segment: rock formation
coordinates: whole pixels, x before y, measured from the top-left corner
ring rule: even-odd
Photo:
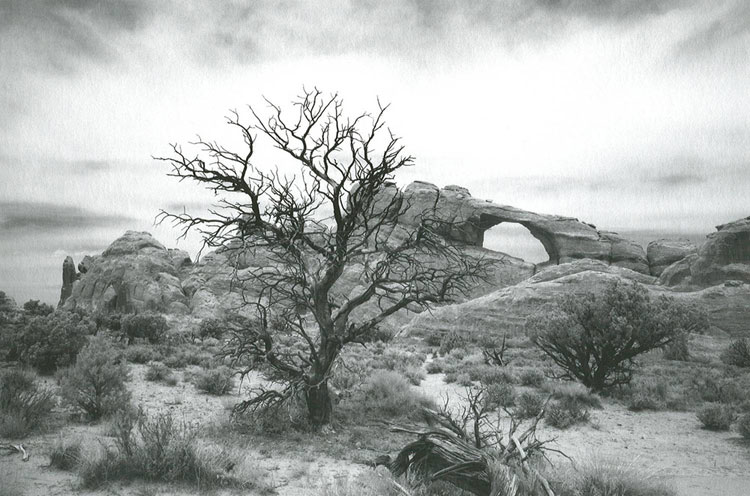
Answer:
[[[187,253],[177,250],[168,250],[148,233],[131,231],[127,231],[124,235],[113,242],[100,256],[88,258],[84,267],[86,272],[73,284],[71,293],[64,303],[63,308],[70,310],[77,308],[82,308],[93,311],[124,312],[158,311],[172,313],[188,313],[188,299],[182,290],[180,279],[185,275],[183,270],[191,264]]]
[[[647,249],[647,257],[652,276],[659,276],[666,268],[690,255],[697,253],[697,247],[689,241],[684,239],[669,240],[664,239],[649,242]]]
[[[62,275],[62,284],[60,300],[57,307],[62,307],[66,300],[71,296],[74,282],[78,279],[79,275],[76,271],[75,264],[71,256],[67,256],[63,262]]]
[[[664,269],[660,276],[659,282],[664,285],[673,287],[677,286],[683,289],[702,288],[728,281],[741,281],[750,283],[750,216],[733,222],[717,226],[717,232],[708,235],[706,241],[695,254],[689,255]]]
[[[434,208],[437,214],[452,226],[449,232],[444,233],[447,238],[478,247],[482,246],[485,230],[503,222],[520,224],[527,228],[532,235],[540,241],[549,256],[549,264],[558,264],[586,258],[598,260],[646,274],[650,272],[645,252],[641,246],[612,232],[600,231],[591,225],[570,217],[539,214],[508,206],[496,204],[490,201],[473,198],[467,189],[457,186],[448,186],[442,189],[432,184],[417,181],[410,184],[402,192],[403,200],[408,207],[400,220],[404,225],[416,225],[422,213]],[[394,186],[387,194],[392,195],[398,191]]]

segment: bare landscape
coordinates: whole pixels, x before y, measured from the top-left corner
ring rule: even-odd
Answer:
[[[0,1],[0,279],[0,496],[241,494],[299,496],[750,496],[750,138],[747,54],[750,50],[750,8],[741,0],[699,1],[453,1],[391,0],[384,2],[148,2],[144,0]]]

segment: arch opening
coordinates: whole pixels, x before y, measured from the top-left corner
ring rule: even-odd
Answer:
[[[485,230],[482,245],[485,249],[504,253],[522,259],[527,262],[536,264],[550,262],[550,256],[545,247],[540,240],[533,236],[529,229],[520,224],[505,222],[501,222]]]

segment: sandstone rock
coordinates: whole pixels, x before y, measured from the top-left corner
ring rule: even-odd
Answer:
[[[651,284],[655,279],[630,270],[592,261],[578,261],[548,268],[528,280],[463,303],[437,308],[430,312],[417,315],[405,327],[406,332],[420,335],[458,330],[473,332],[505,332],[518,335],[522,333],[527,317],[552,305],[556,300],[564,295],[604,290],[609,283],[623,279],[642,283],[654,296],[669,295],[694,307],[703,309],[709,314],[709,320],[715,331],[735,336],[750,336],[750,284],[724,284],[693,292],[674,292],[662,287]]]
[[[71,295],[73,290],[73,283],[77,280],[78,276],[73,258],[68,255],[63,262],[62,275],[62,284],[60,300],[57,307],[61,307]]]
[[[664,270],[672,264],[681,260],[689,255],[697,253],[697,247],[689,241],[684,239],[659,239],[661,240],[652,241],[648,244],[646,252],[651,274],[655,276],[661,275]]]
[[[181,303],[187,307],[188,301],[181,288],[180,279],[183,276],[175,266],[175,254],[169,251],[148,233],[129,231],[113,242],[100,256],[87,259],[87,270],[73,286],[71,294],[62,307],[66,309],[82,308],[92,311],[115,312],[132,312],[153,311],[168,312],[173,303]]]
[[[451,225],[448,232],[442,233],[449,239],[475,246],[482,246],[485,231],[495,225],[505,222],[521,224],[542,243],[549,256],[549,263],[557,264],[585,258],[595,259],[648,274],[648,262],[643,248],[635,243],[625,239],[615,233],[599,231],[591,225],[570,217],[539,214],[474,198],[465,188],[451,186],[441,189],[426,182],[413,182],[400,193],[408,208],[398,221],[407,226],[416,226],[424,213],[434,210],[437,216]],[[392,188],[384,192],[384,196],[396,194]]]
[[[711,286],[730,280],[750,282],[750,217],[722,225],[717,226],[717,232],[708,235],[706,241],[698,250],[697,254],[688,256],[668,267],[663,271],[660,277],[660,283],[667,286],[679,286],[683,288],[697,288]]]

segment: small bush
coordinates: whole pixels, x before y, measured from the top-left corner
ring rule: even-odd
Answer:
[[[423,407],[434,407],[432,400],[412,387],[404,376],[396,372],[390,371],[375,371],[364,383],[358,396],[352,399],[352,403],[355,403],[360,415],[365,416],[369,414],[379,417],[392,418],[409,417],[419,413]]]
[[[160,381],[165,381],[172,376],[172,371],[164,364],[160,362],[150,362],[144,376],[147,381],[155,382]]]
[[[597,395],[590,393],[588,389],[578,383],[570,382],[552,385],[548,390],[553,399],[563,401],[574,401],[583,406],[589,408],[598,409],[602,408],[601,400]]]
[[[489,408],[493,409],[505,407],[511,407],[515,405],[515,391],[512,385],[505,383],[496,383],[484,386],[485,394],[485,400]]]
[[[126,387],[125,382],[129,376],[127,365],[114,347],[112,342],[102,337],[94,337],[81,351],[74,366],[62,372],[61,377],[61,395],[66,402],[84,413],[90,418],[94,420],[110,415],[120,410],[128,408],[130,403],[130,394]]]
[[[679,361],[690,361],[689,342],[689,335],[686,331],[677,335],[673,341],[664,347],[663,352],[663,357],[668,360]]]
[[[697,416],[704,428],[709,430],[724,431],[729,430],[736,417],[734,412],[729,406],[718,404],[710,404],[704,406],[698,411]]]
[[[162,354],[156,349],[151,346],[141,344],[139,345],[132,345],[127,347],[124,352],[125,359],[129,362],[137,364],[145,364],[149,362],[163,360]]]
[[[438,360],[434,360],[426,364],[426,370],[428,374],[438,374],[443,372],[443,368],[442,363]]]
[[[550,483],[555,489],[555,493],[560,496],[675,496],[676,493],[653,475],[645,472],[641,467],[619,461],[596,456],[589,461],[579,465],[576,470],[561,471],[550,476]]]
[[[750,367],[750,342],[746,337],[732,341],[731,343],[723,352],[721,358],[725,364],[746,368]]]
[[[544,383],[545,378],[544,374],[541,370],[535,369],[527,369],[522,372],[519,376],[520,385],[538,388]]]
[[[508,384],[515,384],[517,380],[513,373],[507,369],[498,367],[482,364],[471,367],[461,367],[470,375],[471,380],[478,381],[486,385],[499,383]]]
[[[458,373],[455,377],[455,382],[460,385],[466,387],[472,386],[473,382],[470,375],[466,373]]]
[[[175,421],[171,414],[165,413],[150,419],[142,414],[136,418],[128,417],[121,419],[115,441],[115,448],[103,446],[103,451],[92,458],[85,458],[79,466],[79,472],[84,488],[95,488],[112,481],[139,479],[172,483],[181,482],[193,484],[203,487],[229,486],[242,487],[241,483],[225,474],[234,464],[232,458],[224,451],[201,449],[197,443],[198,431],[196,426]]]
[[[517,416],[523,419],[535,417],[540,414],[545,404],[545,397],[539,394],[530,392],[523,392],[518,398],[515,412]]]
[[[410,381],[410,383],[418,387],[426,377],[425,372],[421,368],[413,367],[407,367],[401,371],[404,376]]]
[[[192,382],[198,390],[209,394],[218,396],[227,394],[233,387],[233,380],[234,372],[226,366],[220,366],[212,370],[202,370],[194,374]]]
[[[227,329],[227,324],[224,320],[215,318],[207,318],[200,321],[199,332],[200,339],[213,338],[219,340],[223,337]]]
[[[467,344],[466,338],[456,331],[450,331],[441,338],[438,353],[441,355],[449,354],[452,350],[465,348]]]
[[[745,413],[738,419],[737,424],[737,429],[741,436],[746,439],[750,439],[750,413]]]
[[[50,462],[50,466],[59,470],[70,471],[77,467],[81,458],[81,441],[67,442],[60,437],[56,442],[52,447],[49,453]]]
[[[641,411],[646,410],[659,411],[667,408],[668,400],[668,387],[666,383],[661,381],[647,381],[634,384],[627,402],[628,408],[632,411]]]
[[[588,422],[590,418],[589,412],[582,403],[578,402],[575,397],[569,396],[555,402],[546,409],[545,417],[547,424],[560,429],[565,429],[575,424]]]
[[[58,368],[67,366],[73,363],[77,354],[86,343],[87,337],[95,332],[95,325],[86,319],[81,318],[78,314],[61,311],[57,311],[47,315],[35,317],[28,321],[21,334],[16,340],[16,344],[21,362],[33,366],[42,374],[51,374]]]
[[[137,339],[144,339],[153,344],[162,341],[166,335],[168,328],[167,321],[163,315],[145,313],[141,314],[127,315],[121,319],[121,331],[131,345]]]
[[[40,426],[55,404],[53,393],[48,390],[38,388],[34,381],[34,376],[30,372],[15,369],[0,372],[0,437],[11,438],[15,439],[24,437]]]

